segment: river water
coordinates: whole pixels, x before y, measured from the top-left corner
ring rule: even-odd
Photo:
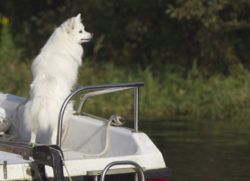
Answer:
[[[172,175],[169,181],[250,181],[250,125],[246,123],[239,125],[237,123],[233,123],[210,121],[196,121],[174,120],[165,120],[157,121],[140,121],[140,128],[148,134],[163,154],[165,160],[168,167],[172,169]]]

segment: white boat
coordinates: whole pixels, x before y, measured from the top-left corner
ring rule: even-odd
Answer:
[[[62,106],[59,116],[58,123],[58,130],[57,145],[44,145],[40,144],[32,145],[19,138],[14,138],[13,123],[6,132],[10,120],[17,121],[15,116],[19,106],[25,103],[26,99],[15,95],[0,93],[0,132],[2,131],[0,138],[0,180],[46,180],[49,178],[51,180],[80,180],[84,181],[93,180],[127,180],[130,178],[137,180],[146,180],[150,181],[157,180],[165,181],[169,178],[170,171],[166,166],[162,154],[159,150],[147,135],[138,129],[138,117],[139,87],[143,86],[143,83],[123,83],[119,84],[112,84],[85,86],[81,87],[69,95]],[[125,119],[116,114],[112,115],[109,120],[82,112],[82,107],[87,99],[91,97],[115,92],[128,90],[129,89],[134,89],[134,128],[130,128],[123,126],[117,126],[117,124],[122,124]],[[63,134],[62,127],[63,114],[69,102],[81,92],[81,96],[79,107],[75,114],[71,117],[66,131]],[[87,93],[83,94],[86,90]]]

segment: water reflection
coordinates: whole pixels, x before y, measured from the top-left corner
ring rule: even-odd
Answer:
[[[236,125],[233,123],[188,121],[178,120],[162,120],[160,121],[142,121],[141,126],[140,126],[153,140],[162,152],[167,164],[173,171],[171,181],[231,181],[250,181],[250,131],[249,127]]]

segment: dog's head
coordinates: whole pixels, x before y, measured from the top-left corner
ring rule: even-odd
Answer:
[[[79,14],[75,17],[73,17],[67,20],[62,26],[64,31],[69,35],[72,40],[80,44],[83,43],[88,42],[92,39],[93,35],[93,33],[88,33],[90,32],[85,31],[85,28],[81,21],[81,14]]]

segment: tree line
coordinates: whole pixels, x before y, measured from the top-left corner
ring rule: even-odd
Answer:
[[[48,38],[56,26],[60,25],[63,21],[72,16],[82,13],[84,23],[88,31],[93,32],[95,36],[91,44],[86,47],[86,56],[91,57],[92,61],[100,62],[110,61],[120,66],[128,67],[139,64],[142,67],[146,67],[151,66],[156,74],[163,71],[165,66],[174,67],[174,71],[179,70],[187,71],[195,64],[200,68],[205,75],[210,75],[215,73],[232,74],[237,74],[249,70],[250,64],[250,36],[248,36],[250,27],[250,1],[246,0],[239,0],[235,1],[229,0],[177,0],[173,1],[169,0],[135,0],[131,1],[123,0],[73,0],[38,0],[34,1],[30,0],[10,0],[6,1],[0,1],[0,18],[8,17],[10,29],[15,45],[24,51],[22,61],[28,61],[35,56]]]

